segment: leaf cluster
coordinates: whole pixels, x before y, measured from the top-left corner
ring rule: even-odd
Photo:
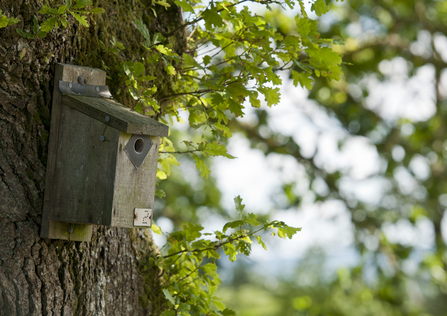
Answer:
[[[0,28],[2,28],[12,25],[16,24],[21,21],[20,20],[16,18],[13,17],[9,18],[5,15],[1,9],[0,10]]]
[[[253,13],[246,7],[239,9],[244,0],[238,2],[214,1],[203,7],[201,2],[187,1],[176,1],[176,4],[189,14],[189,18],[180,29],[169,34],[151,33],[148,27],[140,20],[135,20],[135,25],[142,37],[142,46],[147,50],[147,56],[138,61],[126,61],[122,66],[128,78],[126,82],[130,92],[136,103],[135,109],[168,122],[174,120],[181,121],[179,114],[187,111],[189,126],[195,129],[202,129],[204,135],[209,134],[214,138],[208,145],[192,147],[186,141],[187,151],[192,153],[197,168],[204,177],[209,176],[209,168],[196,152],[201,150],[205,157],[219,155],[229,157],[224,148],[224,139],[233,136],[229,126],[235,118],[244,116],[246,104],[259,108],[263,97],[268,107],[279,103],[280,97],[279,86],[283,83],[278,72],[290,70],[294,84],[311,90],[314,76],[337,80],[340,76],[341,56],[330,48],[332,40],[321,38],[317,28],[317,22],[309,18],[304,10],[296,16],[295,33],[284,36],[262,16]],[[166,75],[172,77],[174,93],[156,98],[155,93],[159,88],[153,84],[155,77],[145,75],[147,70],[161,63]],[[177,32],[188,32],[188,50],[181,54],[176,53],[171,46],[169,37],[175,36]],[[328,8],[323,1],[316,1],[313,9],[319,15]],[[210,153],[210,147],[220,145],[219,153]],[[295,2],[287,1],[279,4],[293,8]],[[275,1],[261,2],[269,8]],[[201,143],[210,142],[204,137]],[[161,171],[159,174],[163,180],[165,176]],[[300,7],[305,5],[299,0]]]
[[[244,213],[244,206],[239,195],[235,200],[235,205],[240,214],[240,219],[225,224],[221,231],[215,231],[211,233],[204,233],[201,225],[189,223],[184,225],[183,230],[177,231],[169,235],[165,255],[160,257],[157,264],[161,267],[164,280],[161,289],[172,307],[163,312],[163,316],[178,315],[222,315],[226,316],[235,315],[233,311],[228,309],[215,294],[218,287],[221,283],[217,270],[216,260],[221,258],[221,251],[232,261],[236,260],[238,254],[249,255],[254,240],[266,250],[266,246],[259,233],[267,231],[282,238],[290,238],[301,229],[291,227],[280,221],[258,221],[258,216],[252,213]],[[153,224],[153,232],[162,233],[157,226]]]
[[[22,36],[29,39],[34,39],[37,37],[44,38],[50,32],[61,27],[67,28],[71,25],[68,20],[68,16],[72,16],[79,24],[85,27],[88,27],[87,16],[90,14],[100,14],[106,11],[102,8],[86,9],[92,4],[90,0],[66,0],[65,3],[57,6],[53,6],[46,4],[44,4],[42,9],[38,11],[45,19],[40,23],[37,16],[32,17],[34,25],[32,31],[25,31],[19,28],[16,28],[17,33]]]
[[[331,40],[320,38],[316,22],[307,17],[304,11],[295,18],[295,34],[283,36],[261,16],[254,14],[246,7],[240,8],[243,2],[213,1],[206,5],[192,1],[175,1],[190,16],[177,32],[188,32],[187,52],[177,53],[168,38],[177,35],[175,31],[170,34],[153,33],[142,20],[135,20],[135,26],[141,36],[141,43],[147,54],[139,60],[125,61],[122,65],[130,93],[136,102],[135,109],[166,122],[181,121],[180,112],[187,112],[189,127],[202,131],[203,138],[199,141],[183,140],[184,150],[177,150],[172,142],[166,138],[161,141],[157,178],[167,180],[173,165],[179,165],[176,154],[190,154],[202,177],[207,178],[211,172],[204,161],[207,157],[222,156],[232,159],[225,146],[225,139],[232,137],[230,125],[235,118],[244,116],[246,104],[257,108],[261,106],[261,96],[269,107],[280,102],[279,86],[283,83],[278,72],[290,71],[295,83],[311,90],[313,81],[312,76],[336,79],[340,76],[341,56],[330,48]],[[220,231],[205,234],[201,225],[189,223],[183,225],[183,229],[169,235],[164,255],[155,263],[162,268],[163,285],[160,289],[171,305],[162,315],[234,315],[215,294],[220,282],[216,262],[224,254],[232,261],[236,260],[238,254],[250,255],[253,240],[267,249],[260,233],[268,231],[281,238],[290,238],[301,229],[291,227],[280,221],[262,221],[253,213],[245,214],[241,198],[237,197],[234,201],[241,218],[226,223]],[[153,83],[155,78],[146,73],[156,65],[161,65],[165,75],[172,78],[174,94],[156,97],[157,86]],[[116,43],[109,52],[120,56],[121,50]],[[313,10],[322,12],[324,2],[320,1]],[[287,1],[281,4],[293,8],[294,2]],[[266,6],[274,5],[275,1],[265,1]],[[158,189],[157,194],[162,197],[165,193]],[[162,232],[154,225],[153,232]]]

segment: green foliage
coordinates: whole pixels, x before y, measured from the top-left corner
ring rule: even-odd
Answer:
[[[238,10],[237,3],[213,2],[203,8],[202,4],[198,2],[177,1],[176,3],[191,14],[184,27],[192,27],[191,33],[188,37],[188,52],[180,55],[173,51],[167,36],[159,33],[151,34],[149,28],[140,20],[136,20],[135,24],[142,37],[142,43],[148,54],[137,61],[127,61],[123,64],[130,93],[136,102],[136,110],[167,120],[175,119],[180,121],[179,114],[185,110],[188,114],[190,126],[212,135],[213,140],[204,137],[198,146],[187,144],[189,152],[201,151],[205,157],[220,155],[230,158],[226,151],[223,143],[216,143],[221,140],[232,136],[229,126],[233,119],[244,116],[244,101],[248,99],[254,108],[262,105],[259,96],[263,96],[268,106],[273,106],[281,100],[278,86],[282,83],[278,75],[278,71],[287,71],[297,66],[301,69],[293,69],[294,83],[312,89],[312,75],[326,77],[330,79],[340,79],[341,56],[328,47],[332,40],[320,38],[316,23],[304,15],[297,15],[295,34],[284,37],[261,16],[255,15],[246,7]],[[156,97],[157,86],[153,84],[154,76],[146,76],[145,72],[157,63],[162,64],[166,75],[172,77],[174,84],[174,94]],[[194,153],[193,157],[202,176],[208,177],[210,170],[198,155]],[[324,2],[315,6],[320,11],[325,6]],[[159,172],[160,178],[165,179],[165,173]],[[293,7],[293,2],[287,2],[288,7]],[[118,55],[120,50],[114,50]]]
[[[17,33],[23,37],[30,39],[33,39],[37,37],[44,38],[50,32],[61,27],[68,28],[70,24],[67,16],[72,16],[79,24],[85,27],[88,27],[87,16],[90,14],[101,14],[106,11],[102,8],[96,8],[89,10],[85,8],[91,5],[91,0],[66,0],[64,4],[56,6],[43,5],[42,9],[38,12],[45,18],[40,24],[37,17],[35,15],[33,20],[34,24],[32,31],[27,32],[19,28],[16,29]],[[1,27],[3,19],[0,11],[0,27]],[[18,22],[18,20],[14,18],[15,22],[13,24]]]
[[[447,39],[443,33],[447,23],[445,16],[447,1],[375,1],[347,0],[341,5],[333,4],[329,13],[329,23],[320,27],[321,36],[344,40],[345,46],[333,45],[334,49],[343,55],[343,74],[338,81],[329,81],[312,75],[313,87],[309,97],[319,113],[325,113],[346,133],[336,145],[341,152],[345,144],[352,140],[366,141],[379,156],[381,168],[362,179],[355,179],[353,186],[367,186],[368,182],[381,181],[383,193],[374,192],[367,198],[348,194],[341,184],[352,177],[351,172],[343,168],[325,168],[320,155],[322,147],[316,145],[317,151],[304,156],[299,141],[272,129],[261,135],[255,125],[237,123],[240,132],[247,136],[253,148],[263,148],[265,154],[292,156],[307,175],[303,178],[311,183],[317,178],[325,183],[327,190],[323,195],[309,185],[308,191],[301,193],[293,188],[303,179],[283,185],[286,208],[295,208],[298,201],[311,195],[316,204],[320,201],[336,200],[345,206],[352,221],[354,245],[358,258],[358,266],[341,270],[326,279],[322,276],[345,255],[332,251],[329,266],[319,265],[325,258],[319,258],[308,265],[299,261],[299,272],[293,273],[279,281],[278,287],[271,291],[260,275],[243,284],[237,282],[220,293],[227,305],[242,315],[444,315],[446,308],[446,252],[445,214],[446,204],[446,129],[444,123],[447,119],[445,84],[445,63],[444,48],[439,44]],[[297,21],[284,15],[271,13],[267,20],[287,37],[292,32],[289,25]],[[256,111],[258,125],[269,128],[269,117],[265,110]],[[418,89],[424,82],[420,75],[425,71],[431,71],[425,90]],[[301,77],[292,71],[290,79],[298,83]],[[392,94],[397,86],[406,87],[400,94]],[[422,225],[427,225],[428,236],[419,231]],[[302,23],[301,32],[307,34],[307,23]],[[409,175],[405,180],[399,179],[399,172]],[[414,102],[417,93],[424,97]],[[405,190],[411,180],[412,189]],[[395,230],[394,234],[389,233],[390,226]],[[406,232],[413,238],[403,238]],[[417,108],[418,114],[409,113]],[[317,137],[316,144],[323,140]],[[401,150],[402,158],[396,155]],[[428,172],[421,176],[422,169]],[[427,115],[427,109],[434,111]]]
[[[312,5],[312,10],[314,10],[317,15],[320,16],[328,12],[329,11],[329,7],[326,5],[325,0],[316,0]]]
[[[236,208],[240,213],[240,219],[225,224],[221,231],[215,231],[211,234],[202,232],[204,228],[197,224],[188,223],[183,226],[183,230],[177,231],[168,236],[167,250],[164,255],[160,257],[157,263],[161,268],[164,280],[163,289],[166,299],[171,303],[171,308],[163,312],[163,316],[174,315],[235,315],[233,311],[229,310],[215,294],[218,287],[221,283],[217,270],[216,261],[221,258],[220,248],[231,261],[235,261],[238,254],[250,255],[253,240],[257,241],[266,250],[265,244],[261,237],[257,234],[264,231],[269,231],[283,238],[288,237],[290,238],[301,229],[291,227],[282,222],[276,221],[259,221],[258,216],[252,213],[247,214],[243,212],[244,206],[239,195],[234,199]],[[153,225],[154,232],[159,232],[159,228]]]
[[[0,28],[3,28],[9,25],[17,24],[20,20],[16,18],[9,18],[5,15],[4,15],[2,10],[0,8]]]
[[[353,315],[364,316],[387,315],[427,315],[415,302],[406,304],[404,308],[399,307],[399,300],[403,298],[409,299],[406,288],[411,284],[402,283],[396,278],[389,282],[365,282],[362,275],[365,271],[363,267],[345,268],[339,269],[335,275],[329,278],[325,274],[325,256],[315,248],[297,265],[291,274],[285,277],[278,277],[277,283],[269,284],[269,279],[264,275],[259,275],[249,271],[250,267],[241,266],[250,277],[250,282],[231,287],[224,285],[219,289],[218,293],[229,306],[238,311],[238,315],[245,316],[253,315],[262,316],[291,315],[312,315],[316,316],[335,315]],[[429,284],[421,278],[421,284],[425,286],[422,291],[428,290]]]
[[[261,95],[269,108],[280,101],[279,85],[283,84],[277,72],[293,70],[294,84],[312,89],[312,76],[339,79],[340,73],[341,57],[330,48],[331,40],[320,38],[316,22],[309,19],[305,13],[297,16],[293,34],[286,36],[281,34],[261,16],[254,14],[246,7],[239,7],[237,2],[211,2],[204,6],[201,2],[185,1],[175,1],[178,5],[191,14],[182,29],[166,34],[153,32],[141,19],[134,20],[146,53],[137,60],[128,60],[122,63],[129,91],[135,102],[135,110],[158,118],[165,122],[176,120],[181,122],[180,113],[187,112],[189,126],[199,131],[201,138],[194,140],[188,139],[181,141],[182,150],[169,139],[163,139],[160,146],[159,168],[156,176],[162,180],[167,179],[172,170],[172,165],[178,165],[175,154],[190,154],[202,178],[209,178],[210,172],[207,162],[209,157],[221,156],[232,159],[225,146],[227,138],[232,136],[230,124],[245,113],[246,99],[254,107],[261,107]],[[163,255],[156,264],[162,268],[164,281],[161,289],[170,305],[162,315],[235,315],[220,300],[215,293],[221,282],[217,272],[216,260],[221,256],[220,250],[232,261],[236,260],[238,254],[250,255],[253,240],[266,249],[266,245],[258,233],[268,231],[281,238],[290,238],[301,229],[291,227],[280,221],[261,220],[253,213],[245,213],[241,197],[236,197],[235,202],[240,218],[225,224],[220,232],[203,233],[203,226],[191,223],[183,224],[183,229],[170,234]],[[154,77],[146,74],[156,66],[164,70],[164,76],[172,78],[174,92],[168,96],[155,93],[160,89],[154,83]],[[178,54],[171,44],[170,36],[175,36],[177,32],[188,32],[187,53]],[[122,59],[122,50],[112,45],[105,49],[117,56],[117,60]],[[324,3],[319,3],[315,8],[320,13],[324,8]],[[294,2],[285,2],[289,7],[293,7]]]

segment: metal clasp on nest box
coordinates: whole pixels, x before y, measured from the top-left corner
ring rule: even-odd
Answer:
[[[108,86],[93,85],[85,84],[84,78],[80,76],[78,79],[79,83],[71,82],[59,81],[59,88],[60,92],[64,95],[76,95],[94,97],[100,97],[109,99],[113,98],[109,90]]]

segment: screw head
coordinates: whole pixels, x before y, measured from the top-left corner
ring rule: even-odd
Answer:
[[[68,225],[67,228],[68,233],[71,234],[73,233],[73,226],[72,225]]]
[[[105,138],[102,134],[100,137],[100,141],[102,142],[106,139]]]
[[[100,90],[101,89],[97,86],[96,85],[95,89],[98,93]]]
[[[69,88],[73,88],[71,87],[73,86],[71,82],[68,84]]]
[[[106,122],[109,122],[110,121],[110,117],[108,116],[106,116],[105,119]]]

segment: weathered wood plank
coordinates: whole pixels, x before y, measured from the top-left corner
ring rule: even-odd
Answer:
[[[63,103],[77,110],[102,122],[105,122],[105,117],[108,116],[110,120],[109,125],[117,129],[126,133],[135,134],[157,136],[163,137],[168,136],[168,126],[165,125],[147,116],[130,109],[111,99],[100,98],[72,95],[65,95],[61,98]]]
[[[61,101],[62,96],[58,89],[56,88],[53,91],[53,95],[51,120],[49,144],[49,150],[46,175],[46,186],[44,196],[44,201],[42,221],[41,232],[41,237],[46,238],[69,239],[64,235],[59,233],[67,228],[56,222],[51,222],[53,207],[52,199],[55,188],[52,184],[54,180],[56,169],[56,164],[58,160],[57,153],[58,139],[59,141],[60,120],[59,120],[62,108]],[[57,64],[54,79],[54,87],[58,86],[59,80],[72,82],[76,82],[79,76],[83,76],[88,84],[105,85],[106,77],[106,73],[102,70],[73,65]],[[73,240],[87,241],[91,240],[91,234],[85,233],[80,235],[79,239],[71,238]],[[90,229],[86,227],[86,232]]]
[[[60,122],[63,127],[59,132],[58,160],[53,185],[58,188],[53,196],[53,208],[52,219],[65,222],[87,223],[103,225],[103,217],[105,213],[110,213],[112,209],[113,193],[117,155],[117,144],[120,131],[69,107],[65,107],[60,117]]]
[[[134,208],[148,208],[153,209],[157,167],[160,137],[151,137],[153,145],[143,163],[138,170],[136,169],[124,150],[124,148],[132,135],[121,132],[120,134],[117,157],[116,174],[114,189],[113,214],[111,224],[113,226],[127,227],[131,228],[134,227]]]

